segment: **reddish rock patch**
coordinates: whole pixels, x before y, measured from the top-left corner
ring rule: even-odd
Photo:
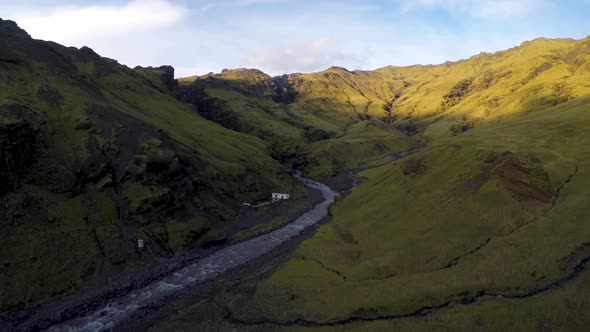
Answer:
[[[404,175],[416,174],[420,174],[426,171],[426,164],[424,160],[421,158],[412,158],[405,162],[403,167],[403,171]]]
[[[550,181],[549,175],[548,175],[539,159],[532,155],[513,155],[505,161],[496,169],[495,173],[499,178],[503,186],[513,194],[515,198],[521,201],[534,200],[544,203],[551,203],[555,193]]]
[[[500,155],[500,154],[494,151],[493,151],[488,154],[488,155],[484,160],[485,163],[493,163],[497,161],[499,159]]]

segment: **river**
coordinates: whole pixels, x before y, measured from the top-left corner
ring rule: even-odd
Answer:
[[[245,264],[287,242],[298,235],[305,229],[319,222],[327,216],[329,207],[334,201],[336,193],[326,185],[303,177],[299,174],[295,174],[307,187],[318,190],[323,194],[324,201],[318,204],[292,222],[272,232],[224,248],[187,266],[157,280],[144,287],[130,291],[124,296],[111,300],[86,316],[72,319],[52,326],[47,330],[52,332],[71,331],[96,332],[107,331],[122,323],[134,313],[177,292],[194,287],[206,281],[211,280],[226,272]]]

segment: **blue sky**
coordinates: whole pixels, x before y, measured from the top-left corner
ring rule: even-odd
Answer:
[[[35,0],[25,2],[0,0],[0,18],[14,20],[35,38],[55,41],[68,46],[89,46],[99,53],[129,66],[170,64],[175,67],[177,77],[220,71],[225,68],[258,68],[272,75],[295,72],[310,72],[322,70],[333,65],[354,69],[374,69],[388,65],[430,64],[463,59],[475,54],[506,49],[537,37],[566,37],[579,39],[590,35],[590,0],[338,0],[129,0],[95,1],[87,0],[57,1]]]

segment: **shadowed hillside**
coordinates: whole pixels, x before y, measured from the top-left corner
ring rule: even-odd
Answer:
[[[266,198],[274,190],[292,190],[289,170],[270,157],[268,144],[258,138],[228,130],[199,116],[190,105],[179,102],[173,97],[178,87],[171,67],[129,69],[113,60],[101,57],[88,48],[67,48],[54,43],[34,40],[11,21],[0,21],[0,206],[1,296],[0,307],[21,306],[66,292],[102,274],[125,270],[141,261],[149,261],[160,256],[167,257],[190,245],[195,245],[215,236],[218,228],[236,219],[240,203]],[[150,241],[150,251],[136,251],[137,237]]]
[[[269,76],[256,69],[237,69],[175,80],[172,66],[128,68],[85,47],[78,49],[33,39],[13,22],[0,20],[0,267],[0,309],[17,311],[93,284],[107,284],[112,276],[181,252],[187,248],[242,240],[271,230],[300,215],[315,199],[290,177],[290,168],[301,169],[305,175],[324,181],[343,193],[332,207],[330,220],[299,246],[240,272],[223,276],[174,309],[174,315],[147,324],[158,332],[179,329],[219,330],[428,330],[446,328],[453,330],[582,330],[589,324],[590,232],[587,190],[590,180],[590,39],[537,39],[508,50],[438,65],[382,68],[374,71],[350,71],[336,66],[318,73]],[[277,217],[274,210],[240,208],[240,203],[262,201],[272,191],[290,192],[296,200],[276,208],[289,211]],[[136,249],[138,237],[149,240],[149,251]]]
[[[373,71],[350,71],[336,66],[322,72],[309,74],[291,74],[273,78],[257,70],[242,69],[182,79],[181,94],[187,102],[191,96],[197,96],[199,101],[196,107],[202,115],[232,129],[253,134],[273,143],[275,154],[306,157],[297,159],[297,163],[315,165],[306,169],[310,175],[325,179],[342,176],[370,159],[412,147],[426,139],[438,139],[462,134],[485,122],[502,121],[503,117],[544,109],[573,99],[587,97],[590,91],[588,82],[590,40],[554,39],[539,38],[511,49],[490,54],[483,53],[466,60],[438,65],[399,67],[387,67]],[[360,145],[357,134],[347,135],[361,121],[380,120],[393,126],[378,125],[382,130],[366,135],[374,138]],[[347,155],[336,152],[347,149]],[[363,149],[363,154],[354,152]]]
[[[228,279],[214,287],[214,299],[200,299],[153,329],[186,328],[192,317],[212,317],[198,325],[209,328],[299,330],[304,328],[323,330],[427,330],[449,328],[455,330],[546,330],[582,330],[590,322],[588,290],[590,279],[586,266],[590,258],[590,232],[586,190],[590,180],[590,136],[586,134],[590,123],[590,40],[536,40],[503,52],[481,54],[464,61],[433,66],[389,67],[366,73],[335,68],[319,73],[289,76],[290,87],[298,93],[294,103],[339,105],[333,111],[357,115],[387,128],[391,109],[391,125],[407,135],[395,138],[399,153],[385,153],[380,156],[363,156],[358,164],[352,148],[339,149],[353,135],[367,139],[373,131],[361,121],[349,127],[348,135],[310,144],[308,158],[338,161],[343,169],[355,170],[360,184],[334,205],[332,220],[290,255],[286,263],[277,262],[274,273],[253,272],[260,278]],[[313,174],[323,165],[310,163],[306,170]]]

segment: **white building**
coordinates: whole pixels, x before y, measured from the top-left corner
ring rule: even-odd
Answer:
[[[290,198],[290,195],[285,193],[272,193],[272,201],[286,200]]]

